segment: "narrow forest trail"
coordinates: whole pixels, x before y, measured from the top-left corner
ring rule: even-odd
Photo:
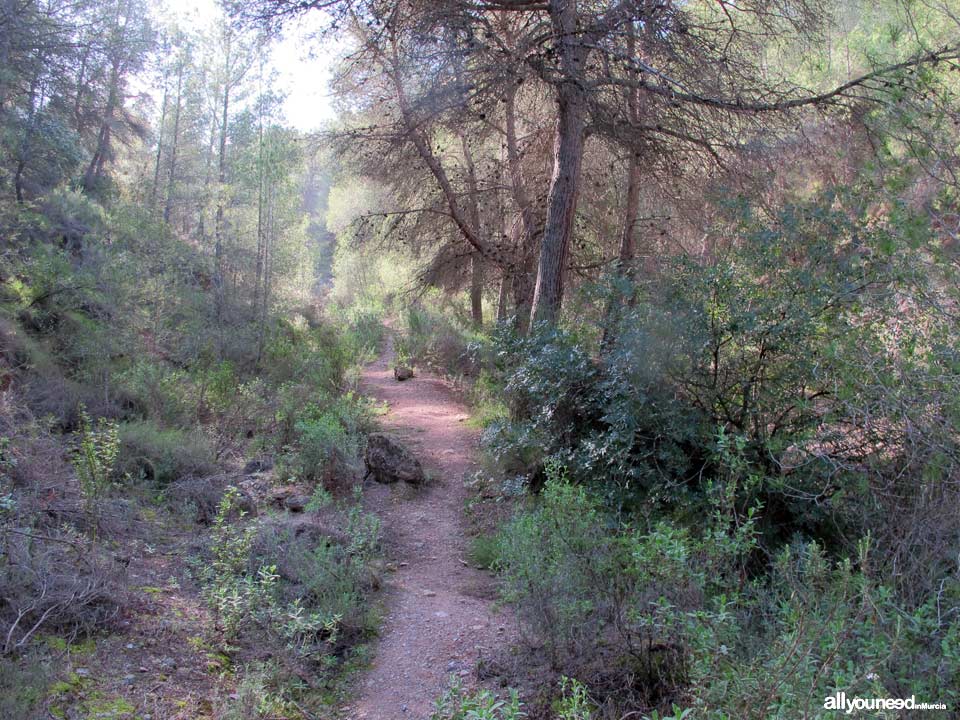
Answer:
[[[463,480],[474,462],[479,434],[465,423],[469,413],[442,379],[423,373],[402,383],[393,379],[393,343],[390,337],[384,354],[363,371],[361,392],[390,406],[382,421],[383,429],[398,436],[418,456],[431,479],[422,490],[401,484],[368,486],[364,504],[382,519],[387,560],[396,568],[386,579],[384,622],[371,669],[359,680],[355,699],[343,712],[344,718],[378,720],[428,717],[435,699],[447,685],[450,675],[458,675],[468,687],[476,682],[476,663],[504,641],[508,622],[493,609],[494,588],[488,573],[467,566],[465,560],[468,544],[464,507],[468,492]]]

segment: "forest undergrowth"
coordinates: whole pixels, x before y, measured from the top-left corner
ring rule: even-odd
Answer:
[[[367,441],[384,409],[359,394],[361,369],[379,354],[388,327],[412,398],[425,373],[443,376],[474,409],[467,422],[482,433],[464,510],[471,551],[444,560],[487,570],[514,625],[497,649],[462,666],[435,700],[434,720],[757,720],[837,717],[836,698],[890,700],[877,718],[916,717],[905,701],[943,706],[926,714],[953,717],[960,706],[960,173],[960,7],[955,0],[672,2],[637,0],[331,0],[323,3],[225,0],[196,15],[152,0],[0,1],[0,717],[133,720],[313,720],[349,708],[384,626],[384,526],[363,504]],[[297,28],[301,51],[329,58],[329,78],[304,78],[287,51]],[[319,127],[300,127],[286,118],[309,81]],[[460,478],[432,478],[425,492],[441,492]]]

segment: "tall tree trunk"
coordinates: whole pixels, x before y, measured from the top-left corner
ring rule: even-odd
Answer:
[[[529,328],[531,313],[533,305],[536,258],[534,257],[520,265],[512,277],[511,288],[514,300],[515,322],[516,329],[521,335],[525,335]]]
[[[520,333],[525,333],[527,329],[532,305],[534,265],[539,242],[538,227],[533,206],[530,201],[523,176],[521,155],[519,149],[516,126],[516,101],[517,85],[511,78],[505,97],[505,124],[506,146],[512,196],[520,217],[519,256],[513,274],[512,282],[517,328]]]
[[[206,247],[207,241],[207,237],[206,214],[211,196],[210,189],[212,181],[212,166],[217,136],[216,121],[210,124],[210,134],[208,140],[205,157],[204,176],[202,195],[198,208],[198,233],[201,246]]]
[[[223,263],[225,210],[226,158],[226,149],[231,86],[230,69],[231,64],[230,57],[231,44],[229,34],[226,43],[224,63],[224,79],[219,142],[217,202],[215,217],[215,274],[214,278],[215,290],[215,312],[218,329],[222,332],[222,319],[224,308],[224,267]]]
[[[257,363],[259,366],[265,344],[266,329],[268,317],[270,298],[272,287],[272,272],[273,258],[272,247],[275,230],[274,224],[275,216],[275,196],[272,188],[268,188],[265,197],[264,258],[263,298],[260,313],[258,335]]]
[[[82,136],[85,126],[82,109],[86,77],[87,66],[91,49],[90,43],[84,45],[80,66],[78,70],[76,92],[75,91],[73,112],[74,118],[74,127],[77,133]]]
[[[263,273],[265,244],[264,239],[264,228],[265,180],[263,130],[263,108],[262,77],[263,65],[261,57],[260,72],[260,89],[258,107],[258,184],[257,235],[257,243],[255,269],[255,281],[252,307],[256,317],[259,306],[260,289]],[[260,352],[258,348],[258,363]]]
[[[183,58],[178,67],[176,99],[174,114],[174,121],[170,153],[170,162],[168,178],[168,184],[163,217],[165,222],[169,222],[172,206],[175,186],[176,170],[182,100],[182,80],[184,68]]]
[[[24,204],[23,181],[23,176],[30,154],[30,147],[35,127],[35,120],[38,109],[37,94],[40,82],[39,74],[35,74],[31,81],[28,93],[28,100],[30,109],[23,137],[20,141],[17,157],[17,166],[14,177],[15,196],[18,204]],[[41,91],[41,106],[43,94]]]
[[[19,30],[18,24],[11,8],[8,6],[4,8],[5,13],[9,13],[9,17],[4,18],[6,27],[4,27],[0,33],[0,67],[4,68],[8,68],[10,64],[11,47],[15,32]],[[0,78],[0,114],[3,114],[6,109],[7,99],[11,89],[11,78],[4,73]]]
[[[476,252],[472,255],[471,264],[471,280],[470,295],[472,322],[475,328],[480,328],[483,324],[482,293],[483,293],[483,264],[482,257]]]
[[[157,151],[156,149],[154,171],[152,188],[151,193],[151,210],[155,210],[157,205],[158,189],[163,148],[163,133],[166,120],[168,101],[168,92],[166,71],[164,72],[163,91],[160,120],[158,124]]]
[[[565,83],[558,90],[559,117],[557,124],[554,153],[554,169],[549,192],[546,222],[541,247],[530,322],[555,323],[558,317],[564,292],[564,272],[568,257],[578,199],[584,139],[585,97],[582,89]]]
[[[471,223],[478,234],[482,234],[482,227],[479,203],[479,190],[476,175],[476,170],[469,144],[465,134],[461,132],[459,135],[465,163],[467,192],[468,196],[467,207]],[[483,321],[482,299],[483,283],[483,271],[482,258],[476,250],[471,257],[471,275],[470,296],[472,324],[477,328],[482,327]]]
[[[23,186],[23,173],[25,169],[25,161],[21,158],[17,164],[14,179],[15,194],[17,203],[22,205],[24,203]]]
[[[112,62],[107,102],[98,135],[95,149],[84,175],[82,185],[85,192],[90,193],[95,189],[102,175],[106,159],[109,152],[112,132],[113,117],[119,98],[120,59],[118,57]]]
[[[614,342],[624,303],[633,295],[630,291],[624,292],[621,283],[632,281],[635,250],[635,237],[638,218],[641,183],[641,168],[639,159],[636,154],[632,154],[628,164],[628,174],[627,189],[619,243],[614,286],[611,290],[606,307],[601,348],[605,350]]]
[[[508,292],[510,284],[510,279],[508,273],[504,272],[499,283],[499,287],[497,305],[497,323],[500,324],[506,322],[509,312],[507,305],[508,301]]]
[[[632,297],[632,287],[624,293],[621,284],[633,282],[636,226],[638,221],[641,185],[641,159],[637,151],[632,151],[629,157],[627,171],[627,186],[614,282],[605,311],[603,334],[601,342],[601,350],[606,351],[615,341],[622,314],[622,305]],[[639,89],[627,87],[624,91],[629,121],[636,126],[640,120],[640,104]],[[636,53],[636,42],[632,29],[628,32],[626,50],[628,57],[633,58]]]
[[[554,153],[554,168],[549,189],[546,221],[540,251],[536,284],[531,312],[531,323],[555,324],[558,318],[564,292],[564,273],[573,231],[581,178],[586,108],[586,96],[582,81],[582,70],[587,54],[577,26],[577,0],[550,0],[549,9],[562,77],[557,87],[557,103],[558,115],[555,132]]]

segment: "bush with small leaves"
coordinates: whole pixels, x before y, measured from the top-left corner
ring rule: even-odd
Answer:
[[[125,422],[117,426],[119,445],[115,466],[117,473],[136,481],[147,481],[163,486],[187,477],[200,477],[214,473],[216,469],[214,452],[202,431],[189,431],[179,428],[163,427],[152,421]]]
[[[909,697],[950,704],[959,700],[960,655],[954,642],[960,635],[960,583],[950,576],[918,607],[911,609],[873,569],[871,539],[861,541],[856,557],[835,561],[816,543],[798,541],[782,549],[766,574],[751,578],[763,508],[756,506],[741,516],[730,492],[711,492],[710,511],[695,531],[664,520],[643,531],[606,512],[601,496],[567,482],[559,466],[550,466],[546,485],[538,501],[501,529],[499,562],[505,598],[515,606],[528,648],[546,652],[554,670],[582,679],[585,689],[568,692],[568,699],[592,700],[607,713],[669,711],[674,704],[689,710],[686,716],[712,720],[823,717],[823,698],[841,690],[851,697]]]
[[[592,707],[586,687],[576,679],[563,676],[561,680],[561,698],[558,704],[558,711],[557,720],[592,720]]]
[[[120,447],[120,442],[117,424],[111,420],[101,419],[94,425],[82,404],[79,410],[80,426],[78,432],[78,443],[73,455],[72,461],[77,474],[86,512],[92,516],[91,525],[95,537],[99,528],[101,502],[112,485],[114,469]]]
[[[372,567],[379,551],[380,533],[379,519],[363,511],[358,503],[334,513],[338,529],[325,534],[322,525],[287,525],[266,520],[248,521],[241,509],[243,497],[235,487],[228,487],[224,495],[211,531],[210,562],[201,569],[204,597],[214,611],[217,623],[229,641],[250,644],[266,642],[273,648],[284,648],[284,658],[312,672],[331,670],[350,647],[369,636],[375,626],[371,619],[370,594],[377,583]]]
[[[519,720],[527,716],[522,710],[523,706],[516,691],[511,690],[507,699],[499,699],[486,689],[471,693],[464,690],[458,678],[454,675],[450,680],[450,686],[435,702],[430,720]]]

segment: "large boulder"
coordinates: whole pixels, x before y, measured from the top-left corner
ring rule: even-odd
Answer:
[[[418,485],[424,483],[425,475],[421,464],[411,451],[407,448],[394,437],[383,433],[376,433],[368,436],[366,456],[367,474],[372,476],[379,483],[393,483],[399,481],[403,481],[413,485]]]

